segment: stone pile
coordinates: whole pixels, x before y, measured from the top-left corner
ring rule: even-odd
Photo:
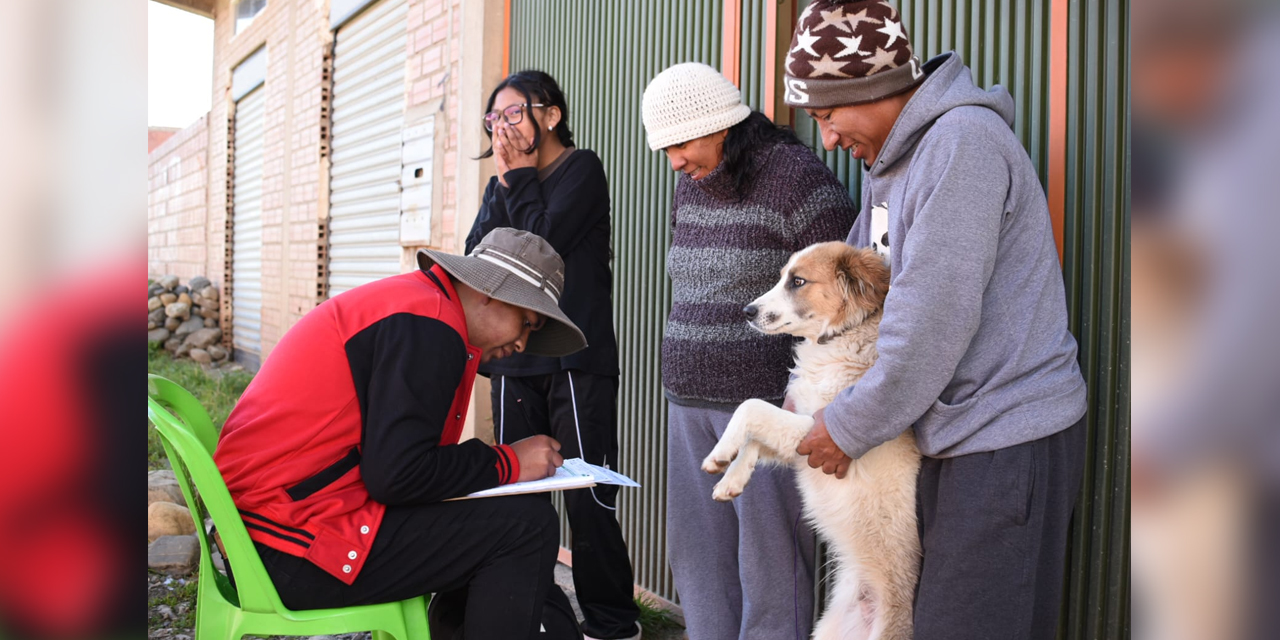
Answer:
[[[192,277],[187,284],[181,284],[177,276],[166,275],[148,285],[148,342],[160,345],[175,357],[188,357],[203,364],[226,361],[231,354],[220,343],[224,334],[219,326],[220,308],[220,292],[205,276]]]
[[[168,469],[148,472],[148,563],[151,570],[176,575],[184,575],[195,569],[199,560],[199,544],[195,534],[195,524],[173,472]]]

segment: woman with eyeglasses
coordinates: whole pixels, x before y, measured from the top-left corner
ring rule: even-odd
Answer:
[[[529,231],[545,238],[565,260],[565,288],[559,306],[585,334],[590,346],[564,358],[551,358],[517,354],[481,366],[480,372],[491,377],[495,440],[506,444],[533,435],[548,435],[559,441],[564,458],[578,457],[596,465],[618,469],[618,451],[616,415],[619,368],[612,314],[610,203],[604,167],[595,152],[575,147],[569,124],[569,109],[560,87],[549,74],[530,69],[508,76],[492,91],[482,121],[492,145],[480,158],[493,157],[497,175],[489,181],[475,222],[466,241],[467,253],[494,227],[509,227]],[[638,609],[633,599],[633,573],[616,515],[616,486],[602,485],[563,493],[573,540],[573,574],[576,593],[585,618],[581,628],[587,639],[639,638]]]

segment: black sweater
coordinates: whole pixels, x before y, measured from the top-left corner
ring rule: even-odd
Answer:
[[[482,365],[480,373],[519,376],[548,374],[571,368],[593,374],[615,376],[619,374],[618,355],[612,312],[610,205],[607,181],[601,161],[592,151],[571,149],[539,173],[536,168],[519,168],[506,172],[505,178],[509,186],[503,187],[495,176],[486,187],[480,211],[466,241],[466,253],[470,253],[489,231],[498,227],[510,227],[535,233],[545,238],[560,255],[565,263],[565,290],[559,306],[583,332],[590,346],[561,359],[518,354]]]

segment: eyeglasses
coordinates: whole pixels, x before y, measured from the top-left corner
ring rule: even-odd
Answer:
[[[521,123],[523,119],[523,113],[526,108],[541,107],[547,106],[543,104],[526,104],[513,105],[500,112],[495,111],[487,113],[483,116],[484,126],[487,131],[492,132],[497,123],[500,118],[504,120],[509,125],[517,125]]]

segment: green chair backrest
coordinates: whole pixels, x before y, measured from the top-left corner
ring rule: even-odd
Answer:
[[[293,611],[286,609],[268,575],[212,457],[217,443],[217,432],[200,402],[182,387],[160,376],[148,375],[148,415],[158,433],[197,525],[196,529],[201,551],[195,634],[197,640],[237,640],[247,634],[263,637],[278,635],[311,636],[369,630],[374,640],[431,640],[426,608],[430,597],[416,597],[396,602],[340,608]],[[237,581],[235,586],[212,565],[212,540],[203,525],[207,516],[213,518]]]
[[[245,611],[273,613],[286,611],[250,538],[212,456],[217,442],[217,432],[200,402],[182,387],[160,376],[148,375],[148,417],[155,426],[196,524],[201,553],[200,569],[202,582],[213,575],[218,592],[230,603]],[[218,531],[236,579],[235,586],[213,566],[211,540],[204,526],[206,516],[211,517]]]
[[[211,419],[198,399],[181,386],[161,376],[149,375],[149,396],[167,406],[197,438],[211,457],[215,449],[218,438],[218,433]]]

